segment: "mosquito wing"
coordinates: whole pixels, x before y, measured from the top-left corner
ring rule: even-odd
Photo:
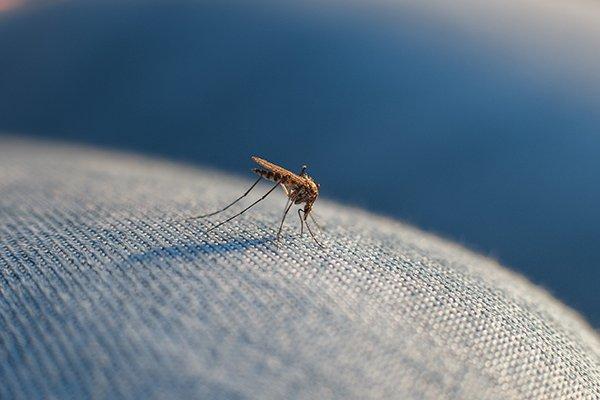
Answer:
[[[303,182],[303,178],[288,170],[284,168],[256,156],[252,156],[252,160],[264,168],[278,174],[282,176],[289,176],[291,180]]]

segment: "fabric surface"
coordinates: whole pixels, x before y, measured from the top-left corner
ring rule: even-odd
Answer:
[[[0,131],[17,131],[54,139],[70,140],[217,166],[231,172],[246,171],[249,153],[257,149],[266,157],[297,168],[307,162],[317,174],[328,195],[356,203],[466,242],[486,253],[491,252],[584,314],[593,327],[600,328],[599,266],[600,210],[600,156],[600,51],[600,1],[583,0],[352,0],[348,1],[230,0],[48,0],[49,7],[25,7],[16,13],[0,13]]]
[[[530,283],[491,260],[406,225],[321,199],[314,206],[325,231],[321,238],[326,247],[321,250],[306,233],[300,238],[297,215],[291,213],[279,248],[273,240],[286,201],[279,191],[248,213],[208,235],[204,231],[220,218],[188,222],[187,216],[216,209],[242,193],[252,182],[213,171],[134,156],[71,146],[0,138],[0,399],[74,398],[194,398],[239,399],[247,398],[584,399],[600,399],[600,348],[598,336],[579,316]],[[244,204],[268,190],[267,185],[259,187]]]

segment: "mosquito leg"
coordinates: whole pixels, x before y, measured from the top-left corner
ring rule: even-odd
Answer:
[[[294,203],[293,199],[289,199],[288,203],[286,203],[286,207],[281,221],[279,229],[277,235],[277,242],[279,243],[280,236],[285,219],[287,215],[287,214],[293,205]]]
[[[298,209],[298,213],[301,224],[301,230],[300,234],[302,237],[303,233],[304,221],[301,214],[303,210],[302,209]]]
[[[289,196],[286,202],[285,208],[284,209],[288,207],[290,202],[291,202],[291,198],[290,200]]]
[[[310,234],[313,239],[317,244],[319,247],[324,248],[324,246],[317,240],[310,227],[310,226],[306,220],[306,225]]]
[[[286,202],[286,204],[284,208],[284,213],[283,217],[284,219],[287,212],[288,208],[289,207],[291,202],[292,202],[291,197],[290,199],[288,195],[288,198]],[[281,185],[284,190],[287,196],[288,193],[287,190],[284,185]],[[278,235],[277,242],[279,239],[279,232]],[[279,231],[280,233],[281,229],[281,227]],[[282,220],[282,224],[283,226],[283,222]]]
[[[208,214],[195,216],[187,218],[185,219],[188,220],[196,219],[200,218],[204,218],[212,216],[222,212],[226,210],[236,203],[249,194],[251,190],[255,187],[262,178],[263,177],[259,177],[254,183],[244,194],[228,205],[222,209],[219,210]]]
[[[308,223],[308,221],[304,221],[306,222],[306,226],[312,238],[319,246],[319,247],[324,248],[324,246],[317,240]],[[299,216],[301,212],[304,213],[304,210],[300,209],[299,210]],[[308,215],[310,215],[309,213]]]
[[[314,223],[318,229],[322,234],[323,230],[320,225],[321,224],[318,224],[316,220],[312,214],[312,211],[309,215],[311,219]]]
[[[224,224],[241,215],[246,211],[258,203],[263,200],[272,192],[278,187],[280,182],[277,182],[272,188],[259,199],[254,202],[249,206],[245,208],[240,212],[227,219],[207,230],[207,233],[219,227]]]

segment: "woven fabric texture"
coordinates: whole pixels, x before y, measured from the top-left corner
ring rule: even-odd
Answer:
[[[314,206],[325,231],[321,238],[327,248],[321,249],[306,234],[300,238],[297,214],[291,214],[278,248],[273,238],[286,201],[279,191],[253,210],[208,235],[209,220],[183,221],[187,216],[216,209],[242,193],[252,181],[217,172],[134,156],[71,146],[0,138],[0,399],[72,398],[243,399],[317,398],[478,399],[600,399],[600,348],[598,336],[578,315],[529,282],[487,258],[406,225],[321,199]],[[261,185],[252,199],[269,188]]]

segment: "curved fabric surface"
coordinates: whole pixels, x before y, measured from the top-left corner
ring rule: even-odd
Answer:
[[[241,194],[251,182],[219,173],[139,157],[61,145],[5,139],[0,141],[0,398],[71,398],[334,398],[591,399],[600,397],[600,347],[597,335],[580,317],[544,292],[491,260],[403,224],[320,199],[314,207],[327,232],[321,237],[327,248],[320,250],[308,236],[299,237],[297,215],[290,216],[280,248],[272,240],[286,199],[279,193],[233,222],[206,236],[210,221],[184,222],[183,216],[210,211]]]
[[[35,7],[41,0],[30,0],[31,6],[0,15],[0,129],[107,146],[219,166],[235,174],[246,167],[252,148],[287,165],[311,164],[327,193],[459,239],[494,254],[584,314],[593,326],[600,327],[600,301],[595,283],[599,282],[600,190],[597,173],[600,169],[600,51],[600,2],[587,0],[399,0],[304,1],[258,0],[87,0],[49,1],[49,7]]]

